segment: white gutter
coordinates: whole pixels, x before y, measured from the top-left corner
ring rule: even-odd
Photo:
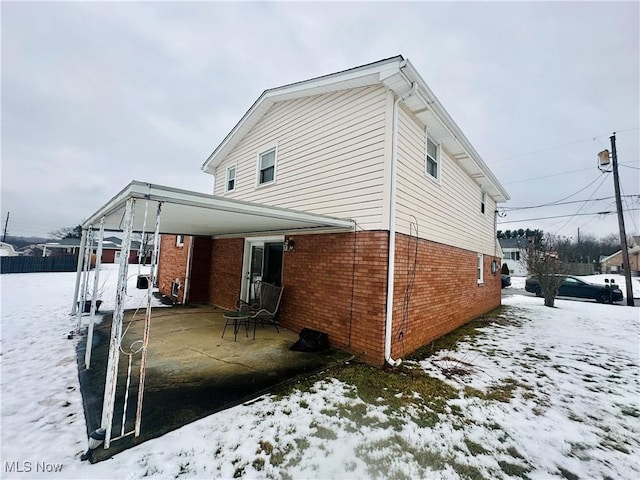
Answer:
[[[392,366],[400,366],[402,359],[393,359],[391,356],[394,296],[395,257],[396,215],[397,173],[398,127],[399,122],[398,117],[398,112],[399,104],[415,93],[417,89],[417,83],[413,82],[411,91],[403,97],[399,97],[394,101],[393,110],[392,145],[391,170],[390,222],[389,231],[388,266],[387,292],[386,311],[385,334],[385,361]]]

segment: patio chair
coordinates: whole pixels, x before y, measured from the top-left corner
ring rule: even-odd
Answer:
[[[253,338],[255,338],[256,327],[258,323],[271,325],[275,326],[279,334],[279,323],[277,317],[279,307],[283,291],[283,288],[266,282],[257,282],[256,295],[256,299],[254,303],[250,304],[242,300],[238,300],[237,308],[239,312],[245,312],[249,313],[249,321],[254,321],[254,334]]]

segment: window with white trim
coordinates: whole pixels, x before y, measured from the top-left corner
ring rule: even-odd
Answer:
[[[225,191],[227,192],[231,192],[235,190],[236,174],[236,167],[237,166],[233,165],[226,168],[226,176]]]
[[[275,182],[276,176],[276,148],[273,148],[259,155],[258,164],[258,186]]]
[[[425,173],[429,175],[435,179],[439,179],[440,174],[439,149],[438,145],[432,141],[429,137],[427,137],[426,148],[425,169]]]
[[[176,246],[183,246],[184,244],[184,235],[177,235],[176,238]]]
[[[483,281],[483,274],[484,255],[480,253],[478,253],[477,258],[477,283],[482,285]]]
[[[171,285],[171,296],[176,297],[176,299],[179,295],[180,285],[179,281],[175,280],[174,280]]]
[[[481,195],[480,212],[485,215],[486,194],[484,191],[481,191]]]

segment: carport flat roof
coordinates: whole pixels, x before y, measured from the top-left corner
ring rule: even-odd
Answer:
[[[223,198],[217,196],[132,180],[129,185],[83,222],[83,228],[98,228],[101,218],[105,219],[105,231],[122,231],[126,204],[129,199],[136,199],[133,209],[133,232],[142,232],[145,221],[145,210],[147,215],[145,231],[153,231],[157,206],[161,204],[160,234],[184,234],[198,236],[233,236],[277,234],[308,232],[352,231],[355,225],[353,221],[282,208]]]

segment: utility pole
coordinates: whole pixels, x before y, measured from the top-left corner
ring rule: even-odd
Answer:
[[[612,162],[615,194],[618,220],[622,252],[624,273],[626,283],[627,305],[630,306],[634,306],[633,292],[629,258],[626,235],[620,191],[617,157],[615,131],[610,138],[612,151]]]
[[[2,241],[5,242],[7,234],[7,230],[9,218],[10,212],[8,212],[7,215],[5,223],[3,237]]]

